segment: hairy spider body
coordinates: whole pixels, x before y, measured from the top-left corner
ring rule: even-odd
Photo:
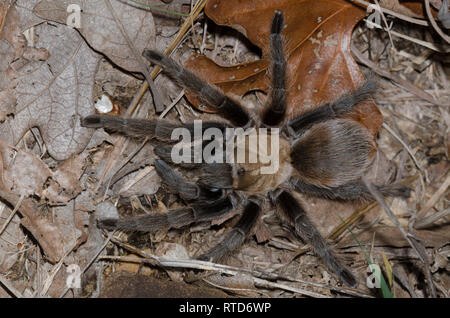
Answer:
[[[247,110],[238,103],[225,95],[217,88],[203,81],[171,59],[158,52],[146,50],[143,55],[152,63],[162,66],[167,73],[182,86],[194,92],[230,123],[208,122],[202,124],[202,134],[214,129],[223,133],[230,127],[239,127],[247,130],[255,127],[256,134],[246,134],[225,140],[219,138],[214,141],[220,145],[233,141],[231,153],[235,155],[243,154],[244,160],[206,163],[192,161],[188,162],[174,162],[172,132],[177,128],[183,128],[189,132],[196,132],[193,124],[178,124],[163,120],[150,120],[123,118],[105,115],[91,115],[82,120],[82,126],[94,128],[105,127],[134,136],[146,136],[165,142],[154,149],[160,160],[155,161],[156,170],[168,190],[178,194],[187,202],[187,207],[169,210],[166,214],[148,215],[135,218],[99,220],[99,225],[103,228],[153,232],[163,229],[180,228],[196,222],[212,220],[244,205],[240,218],[221,243],[199,258],[210,260],[218,260],[241,245],[252,232],[261,214],[266,197],[271,201],[283,223],[291,226],[297,235],[311,246],[327,266],[341,281],[353,287],[358,283],[353,274],[343,265],[309,219],[300,202],[295,199],[291,191],[334,200],[374,200],[361,178],[370,165],[376,151],[376,145],[373,137],[365,127],[355,121],[344,116],[352,111],[353,106],[370,97],[374,90],[374,83],[369,81],[352,93],[344,95],[334,102],[317,108],[289,121],[285,120],[286,108],[286,63],[283,55],[282,34],[284,19],[281,11],[276,10],[272,22],[270,38],[272,61],[272,79],[271,102],[262,112],[260,121],[252,119]],[[263,173],[272,163],[262,160],[267,154],[267,147],[253,147],[251,140],[266,140],[267,144],[277,141],[276,146],[269,153],[277,158],[276,167],[272,173]],[[383,195],[409,197],[409,188],[399,185],[384,185],[376,187]],[[189,182],[169,165],[176,164],[181,168],[194,169],[197,179]],[[203,150],[210,146],[202,140],[194,140],[193,144],[200,142]],[[266,131],[268,127],[281,128],[282,134],[277,130]]]

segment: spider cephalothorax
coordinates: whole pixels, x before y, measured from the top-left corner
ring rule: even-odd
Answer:
[[[194,136],[195,124],[177,124],[162,120],[143,120],[104,115],[91,115],[82,120],[82,126],[94,128],[105,127],[133,136],[144,136],[166,142],[156,147],[155,152],[161,159],[155,161],[155,168],[168,190],[179,194],[187,203],[187,207],[170,210],[164,214],[142,216],[137,218],[100,220],[99,226],[111,229],[146,231],[157,231],[163,229],[183,227],[195,222],[215,219],[234,209],[244,206],[239,221],[220,244],[200,258],[211,260],[218,260],[242,244],[252,231],[260,215],[265,197],[274,205],[282,221],[291,226],[297,235],[312,246],[313,250],[320,256],[326,266],[341,280],[352,287],[357,284],[356,278],[339,260],[308,218],[302,206],[289,191],[293,191],[334,200],[373,200],[372,195],[361,181],[362,176],[370,165],[376,149],[373,137],[365,127],[344,115],[352,111],[353,106],[370,97],[375,87],[370,80],[352,93],[342,96],[335,102],[321,106],[292,120],[286,120],[286,63],[283,54],[283,41],[282,34],[284,20],[282,12],[277,10],[274,15],[270,33],[272,87],[269,104],[263,111],[259,120],[253,119],[247,110],[238,103],[225,95],[216,87],[208,84],[169,58],[158,52],[146,50],[143,55],[152,63],[162,66],[167,73],[181,85],[194,92],[228,122],[202,122],[201,134],[214,132],[216,146],[236,140],[228,154],[244,153],[243,160],[228,161],[220,154],[222,161],[202,162],[187,160],[180,162],[174,159],[172,134],[175,128],[182,128]],[[271,154],[276,161],[276,169],[270,173],[262,172],[271,164],[261,159],[268,153],[261,147],[251,147],[253,141],[265,138],[268,145],[276,142]],[[377,186],[382,195],[409,197],[409,188],[397,185]],[[180,167],[194,170],[197,177],[195,182],[188,181],[168,165],[177,163]],[[247,133],[243,135],[234,134],[232,138],[224,139],[216,137],[232,127],[243,127]],[[206,147],[204,140],[193,140],[189,146],[200,142],[201,148]],[[267,128],[279,127],[269,131],[266,136]]]

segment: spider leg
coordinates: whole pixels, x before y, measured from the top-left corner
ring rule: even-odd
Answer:
[[[273,197],[274,202],[277,207],[278,215],[294,228],[297,235],[299,235],[305,242],[309,243],[314,251],[322,260],[328,269],[335,273],[339,279],[349,286],[357,286],[357,281],[354,275],[342,264],[326,241],[317,230],[298,201],[288,192],[283,190],[278,194]]]
[[[194,163],[193,155],[189,163],[174,163],[172,159],[172,150],[173,146],[167,146],[162,145],[155,147],[154,151],[156,155],[166,162],[191,170],[194,169],[197,171],[198,181],[197,183],[208,188],[225,189],[231,189],[233,186],[233,175],[235,175],[232,165],[225,163]]]
[[[135,137],[148,137],[166,141],[177,141],[171,138],[173,130],[177,128],[183,128],[188,130],[190,136],[195,136],[195,132],[194,123],[182,124],[178,124],[165,120],[160,119],[154,120],[130,118],[101,114],[103,115],[89,115],[81,120],[81,126],[89,128],[107,128]],[[224,133],[228,125],[219,122],[202,122],[202,126],[201,137],[207,128],[218,128]]]
[[[150,62],[162,66],[167,73],[182,86],[197,94],[211,107],[218,111],[220,115],[231,122],[234,126],[243,127],[248,127],[252,125],[252,121],[247,111],[238,103],[227,96],[216,87],[207,83],[199,78],[193,73],[180,65],[170,58],[157,51],[149,50],[145,50],[143,54]]]
[[[240,218],[238,222],[221,242],[206,253],[197,258],[201,260],[214,261],[218,261],[231,252],[243,244],[243,243],[250,233],[257,221],[260,215],[261,209],[260,203],[258,201],[250,199],[245,208],[243,213]]]
[[[232,210],[236,204],[234,199],[228,196],[212,202],[193,204],[185,208],[174,209],[162,214],[155,214],[142,216],[133,218],[121,219],[104,219],[98,221],[98,227],[110,230],[118,229],[128,231],[154,232],[160,230],[166,230],[172,228],[180,228],[195,222],[202,221],[208,221],[219,217]]]
[[[158,174],[161,178],[167,189],[172,192],[177,193],[183,198],[187,200],[200,200],[207,201],[216,200],[223,196],[223,192],[219,189],[213,191],[207,188],[185,180],[184,178],[173,169],[165,162],[162,160],[155,160],[155,168]]]
[[[286,63],[283,51],[283,41],[282,32],[284,25],[284,17],[282,12],[276,9],[272,22],[270,38],[270,43],[272,64],[271,69],[272,77],[272,81],[271,102],[269,106],[265,111],[262,117],[262,121],[265,125],[272,126],[278,125],[284,118],[286,110]]]
[[[359,182],[351,182],[337,187],[327,188],[323,188],[306,183],[296,178],[291,178],[289,183],[293,186],[294,190],[313,196],[321,197],[332,200],[344,200],[342,201],[352,200],[371,201],[375,199],[364,184]],[[386,185],[376,186],[376,189],[385,196],[408,198],[410,195],[410,188],[397,184],[393,184],[391,185]]]
[[[368,80],[360,87],[356,91],[344,95],[335,101],[321,106],[294,119],[288,122],[287,127],[288,130],[292,136],[300,136],[309,128],[313,125],[328,120],[337,118],[351,111],[352,107],[371,96],[375,92],[375,81]]]

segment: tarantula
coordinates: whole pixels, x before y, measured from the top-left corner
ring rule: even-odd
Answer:
[[[299,237],[309,244],[330,271],[337,275],[339,280],[350,286],[357,286],[357,279],[340,261],[309,219],[300,202],[295,199],[291,191],[334,200],[373,200],[371,193],[361,181],[361,177],[369,167],[376,149],[374,138],[364,126],[343,116],[351,112],[353,106],[370,97],[374,90],[374,82],[368,81],[351,94],[344,95],[334,102],[322,106],[291,120],[286,120],[286,63],[283,51],[283,37],[284,17],[282,11],[276,10],[271,25],[270,36],[272,87],[269,104],[263,111],[259,119],[254,119],[244,107],[221,92],[218,88],[205,82],[171,59],[156,51],[145,50],[143,54],[151,63],[162,66],[167,74],[181,85],[195,93],[229,122],[207,122],[202,124],[202,133],[212,128],[224,131],[229,127],[280,127],[284,133],[280,135],[268,134],[269,139],[277,137],[279,141],[278,155],[279,167],[273,174],[262,174],[260,168],[268,164],[259,161],[255,163],[248,160],[251,148],[240,143],[236,143],[234,150],[241,147],[248,155],[242,163],[180,163],[180,167],[194,170],[199,179],[195,182],[187,181],[167,163],[175,164],[171,155],[174,146],[166,143],[175,141],[170,138],[175,128],[184,128],[193,133],[194,124],[178,124],[163,120],[151,120],[124,118],[106,115],[92,115],[82,119],[82,126],[93,128],[105,127],[136,137],[147,136],[164,143],[155,148],[155,152],[161,159],[155,161],[155,168],[168,190],[179,194],[187,203],[187,207],[170,210],[164,214],[139,216],[135,218],[98,220],[101,228],[153,232],[163,229],[180,228],[196,222],[213,220],[242,205],[243,211],[237,223],[221,242],[199,258],[216,261],[241,245],[250,234],[262,213],[263,204],[273,204],[282,221],[292,228]],[[409,188],[399,185],[385,185],[376,187],[383,195],[409,197]]]

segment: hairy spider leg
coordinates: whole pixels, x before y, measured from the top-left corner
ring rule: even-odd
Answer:
[[[211,85],[197,77],[194,73],[186,69],[170,58],[159,52],[151,50],[145,50],[143,54],[149,61],[164,68],[164,71],[182,86],[195,93],[212,108],[218,111],[218,113],[224,118],[230,121],[235,127],[252,127],[253,121],[245,108],[237,102],[227,96],[219,89],[213,85]]]
[[[194,123],[178,124],[167,120],[161,119],[152,120],[146,119],[129,118],[103,114],[97,114],[95,115],[89,115],[81,120],[81,126],[89,128],[104,128],[111,129],[124,134],[134,137],[145,137],[154,138],[163,141],[169,141],[176,142],[177,140],[172,139],[172,134],[174,129],[179,128],[187,129],[191,136],[195,136],[194,129]],[[202,122],[202,128],[201,135],[203,135],[204,131],[210,128],[217,128],[224,132],[228,126],[224,123],[209,121],[207,122]]]
[[[313,196],[325,198],[330,200],[355,201],[371,201],[375,199],[364,184],[360,182],[351,182],[337,187],[325,188],[318,187],[304,182],[297,178],[291,178],[289,182],[295,191]],[[399,184],[393,184],[391,185],[387,185],[375,186],[378,191],[384,196],[408,198],[410,195],[410,188]]]
[[[294,137],[298,137],[300,136],[315,124],[334,119],[351,112],[353,106],[370,97],[375,92],[376,88],[375,81],[369,80],[364,82],[364,84],[351,93],[345,94],[335,101],[331,103],[328,103],[289,121],[286,125],[289,133]]]
[[[234,200],[229,196],[228,196],[212,202],[193,204],[185,208],[172,209],[163,214],[158,214],[146,215],[138,217],[122,219],[103,219],[98,221],[98,226],[110,230],[114,230],[116,229],[128,231],[153,232],[161,230],[167,230],[171,228],[180,228],[196,222],[213,220],[225,214],[233,209],[235,204]]]
[[[323,237],[322,237],[308,217],[306,213],[300,204],[289,192],[283,190],[274,198],[279,216],[294,228],[297,235],[306,242],[309,243],[313,250],[322,260],[328,269],[335,273],[339,279],[349,286],[357,286],[357,281],[355,277],[341,262],[334,253],[332,249]]]
[[[251,196],[238,222],[231,230],[221,242],[206,253],[197,258],[201,260],[214,261],[218,261],[220,260],[243,244],[245,240],[249,235],[256,224],[261,212],[261,208],[259,200]]]
[[[179,194],[183,199],[188,200],[212,201],[220,199],[223,195],[223,191],[216,188],[214,191],[203,186],[187,181],[179,174],[165,162],[162,160],[155,160],[155,168],[163,183],[168,191]]]
[[[284,17],[282,12],[276,9],[272,22],[270,38],[271,59],[272,61],[271,67],[272,85],[270,104],[263,114],[262,119],[263,124],[270,126],[277,126],[283,121],[286,111],[286,97],[287,93],[286,86],[286,63],[283,50],[283,39],[282,32],[284,25]]]

